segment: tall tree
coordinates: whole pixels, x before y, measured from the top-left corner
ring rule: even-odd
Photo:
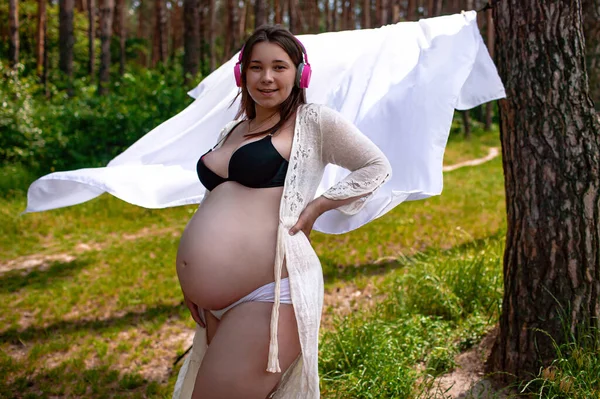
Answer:
[[[19,61],[19,21],[18,17],[19,11],[19,7],[18,0],[9,0],[9,28],[10,32],[9,53],[9,59],[12,66],[16,65]]]
[[[363,0],[362,2],[361,17],[361,28],[364,29],[369,29],[371,26],[371,14],[370,10],[371,6],[371,1],[369,0]]]
[[[185,82],[188,83],[188,74],[192,76],[192,77],[197,75],[199,68],[199,47],[200,31],[199,0],[184,0],[184,54],[184,58],[183,62],[184,70]]]
[[[294,34],[298,34],[298,29],[300,25],[298,24],[297,9],[297,0],[287,0],[288,8],[287,6],[288,10],[289,30]]]
[[[492,371],[504,371],[497,376],[506,380],[510,374],[528,380],[556,356],[554,343],[559,345],[565,341],[564,324],[574,334],[579,327],[597,326],[600,319],[600,122],[589,99],[585,63],[580,0],[569,1],[503,0],[494,4],[494,18],[496,33],[496,65],[506,87],[507,99],[500,102],[501,116],[501,138],[505,179],[507,218],[507,234],[504,258],[504,294],[499,332],[488,363]]]
[[[109,74],[111,62],[110,44],[112,33],[112,23],[114,8],[114,0],[100,0],[100,5],[99,9],[100,13],[100,31],[101,51],[99,75],[98,86],[98,92],[100,95],[104,95],[108,93],[108,84],[110,80],[110,74]]]
[[[264,0],[256,0],[254,1],[255,7],[255,28],[257,28],[262,25],[266,24],[267,19],[266,16],[266,1]]]
[[[282,17],[281,1],[279,0],[274,0],[274,23],[277,24],[281,24],[283,20]]]
[[[209,66],[212,73],[216,68],[216,51],[215,47],[216,13],[216,0],[208,0],[209,4],[208,11],[208,35],[209,57]]]
[[[407,13],[406,18],[408,21],[412,21],[416,20],[416,0],[408,0],[407,9]]]
[[[96,26],[95,22],[96,14],[96,7],[95,0],[87,0],[88,18],[88,74],[93,77],[95,73],[95,44]]]
[[[40,78],[43,76],[44,62],[45,51],[46,35],[46,0],[38,0],[37,27],[36,60],[36,64],[37,74]]]
[[[126,19],[125,0],[116,0],[115,8],[114,9],[113,30],[119,38],[119,74],[123,75],[125,71],[126,51],[126,38],[127,34],[126,27]]]
[[[582,0],[583,10],[583,20],[584,34],[586,46],[585,48],[586,54],[586,63],[589,80],[590,94],[595,105],[596,110],[600,113],[600,0]]]
[[[85,0],[76,0],[75,5],[76,10],[82,13],[87,11],[87,1]]]
[[[152,66],[155,67],[158,62],[166,63],[168,59],[168,46],[167,23],[167,15],[165,7],[165,0],[155,0],[154,5],[155,3],[154,14],[155,15],[154,22],[155,20],[153,40]]]
[[[68,81],[68,94],[72,95],[73,56],[73,50],[75,38],[73,32],[73,14],[74,0],[59,0],[59,51],[60,55],[59,62],[59,67],[61,71],[67,75]]]
[[[494,49],[495,45],[494,34],[494,27],[492,10],[488,9],[486,12],[486,16],[487,24],[486,22],[487,36],[487,48],[491,58],[494,59]],[[486,132],[487,131],[491,130],[492,122],[492,114],[494,102],[487,102],[486,105],[485,128]]]

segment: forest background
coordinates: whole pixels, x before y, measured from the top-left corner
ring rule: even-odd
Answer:
[[[367,28],[485,7],[484,0],[335,0],[151,1],[99,0],[30,1],[0,0],[0,297],[0,376],[0,397],[66,396],[169,397],[179,365],[172,361],[185,351],[193,324],[183,304],[171,264],[177,236],[193,209],[186,206],[159,211],[136,208],[106,195],[76,207],[18,217],[25,204],[26,187],[36,178],[53,171],[102,166],[160,123],[184,109],[193,100],[185,94],[221,64],[231,58],[254,28],[263,23],[281,23],[297,34]],[[477,352],[483,337],[495,335],[502,299],[502,258],[506,228],[502,163],[498,158],[478,167],[446,173],[444,196],[405,205],[359,231],[342,236],[315,235],[314,246],[322,261],[326,283],[326,303],[321,364],[323,397],[447,397],[451,394],[438,378],[459,368],[461,351],[475,350],[480,365],[473,371],[482,375],[483,352]],[[556,362],[533,375],[533,383],[511,386],[518,391],[538,392],[538,397],[590,398],[600,395],[598,341],[594,334],[556,346]],[[482,157],[499,144],[497,107],[491,103],[456,115],[444,161],[447,166]],[[599,13],[596,0],[582,1],[590,95],[598,106]],[[492,12],[479,12],[478,23],[491,55],[495,55]]]

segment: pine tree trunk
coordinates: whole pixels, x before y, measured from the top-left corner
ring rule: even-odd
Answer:
[[[407,9],[407,20],[410,21],[414,21],[417,19],[416,16],[416,0],[408,0]]]
[[[369,29],[371,25],[370,1],[371,0],[363,0],[362,4],[361,15],[361,29]]]
[[[59,50],[60,56],[59,63],[59,67],[62,72],[66,74],[68,81],[68,94],[72,96],[73,54],[74,41],[73,26],[73,14],[74,0],[59,0]]]
[[[530,379],[556,356],[553,341],[560,345],[565,340],[564,327],[574,334],[578,327],[597,326],[600,314],[600,123],[589,99],[588,92],[581,15],[581,2],[504,0],[494,5],[494,19],[496,30],[496,64],[506,89],[507,99],[501,101],[501,135],[505,180],[507,215],[507,234],[504,258],[504,295],[499,333],[488,363],[491,371],[504,372],[496,375],[501,379],[508,379],[509,373],[521,379]]]
[[[246,19],[247,11],[249,3],[250,0],[244,0],[243,3],[243,8],[239,10],[238,27],[239,25],[238,34],[239,39],[242,43],[244,41],[246,33],[245,34],[246,26]],[[281,14],[283,14],[283,10],[281,2],[280,4],[280,10]],[[283,18],[283,16],[280,17]]]
[[[168,48],[167,25],[167,16],[165,6],[165,0],[155,0],[155,25],[153,41],[153,49],[152,66],[155,67],[158,62],[165,64],[168,60]]]
[[[46,33],[46,0],[38,0],[37,27],[36,59],[36,72],[40,79],[43,75],[44,57]]]
[[[274,16],[274,20],[275,24],[280,24],[282,23],[282,19],[281,4],[280,0],[274,0],[274,11],[275,15]]]
[[[486,25],[487,33],[487,48],[491,58],[494,59],[494,49],[495,45],[494,36],[494,26],[492,14],[492,10],[487,10],[486,13],[487,27]],[[485,128],[486,131],[490,131],[492,126],[492,114],[494,102],[488,102],[486,105]]]
[[[583,12],[583,24],[585,41],[586,63],[589,81],[590,95],[595,105],[595,109],[600,113],[600,0],[582,0]]]
[[[466,140],[470,140],[471,136],[471,127],[469,111],[464,109],[461,113],[463,122],[463,126],[465,137]]]
[[[88,10],[88,73],[91,78],[95,75],[95,23],[96,9],[95,0],[87,0]]]
[[[115,32],[119,38],[119,47],[120,53],[119,62],[119,73],[121,76],[124,75],[125,70],[126,54],[126,36],[127,36],[125,19],[126,20],[125,4],[125,0],[116,0],[115,15]]]
[[[76,0],[75,7],[77,10],[78,11],[82,13],[87,12],[87,4],[86,0]]]
[[[288,9],[289,25],[289,29],[293,34],[297,34],[299,25],[298,24],[297,10],[296,3],[297,0],[288,0]]]
[[[108,84],[110,81],[110,70],[111,60],[110,45],[112,33],[112,23],[114,8],[114,0],[100,0],[100,5],[99,9],[100,13],[100,31],[101,51],[98,86],[98,91],[99,95],[106,95],[108,92]]]
[[[184,58],[183,63],[185,82],[187,85],[189,77],[194,77],[197,75],[199,68],[199,43],[200,33],[199,0],[184,0],[183,6],[184,8]]]
[[[223,54],[222,58],[221,63],[225,63],[229,58],[231,56],[233,44],[233,32],[235,28],[233,12],[235,0],[226,0],[225,4],[226,20],[225,34],[225,38],[223,48]]]
[[[255,0],[255,29],[262,25],[266,24],[266,23],[265,0]]]
[[[209,63],[210,73],[216,69],[216,58],[215,39],[216,17],[216,0],[209,0],[208,17],[208,34],[209,56]]]
[[[9,61],[11,66],[15,66],[19,61],[19,21],[18,17],[19,11],[19,7],[18,0],[9,0],[9,28],[10,32],[9,51]]]

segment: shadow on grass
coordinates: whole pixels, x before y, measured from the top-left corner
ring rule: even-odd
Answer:
[[[22,330],[13,328],[0,332],[0,343],[11,343],[17,345],[22,341],[28,341],[35,340],[36,342],[53,339],[56,335],[73,334],[82,331],[93,331],[97,332],[110,329],[122,329],[123,327],[132,326],[158,318],[179,317],[181,309],[182,303],[176,305],[168,304],[155,306],[142,311],[130,311],[121,316],[116,316],[105,319],[62,321],[43,327],[30,326]]]
[[[86,369],[85,365],[82,360],[74,360],[62,364],[52,369],[45,369],[35,375],[19,376],[9,383],[0,381],[0,397],[5,398],[36,397],[48,398],[57,397],[76,397],[97,398],[116,397],[120,398],[161,397],[166,397],[168,388],[165,381],[149,381],[134,373],[121,374],[118,370],[114,370],[105,366]]]
[[[46,265],[27,268],[10,271],[0,275],[0,294],[5,293],[13,293],[23,288],[34,289],[43,289],[48,287],[55,283],[56,281],[70,277],[83,268],[89,265],[92,261],[87,259],[84,260],[78,259],[69,262],[61,261],[54,261],[50,262]]]
[[[384,275],[393,270],[409,267],[416,261],[430,256],[455,252],[462,252],[471,249],[484,248],[490,240],[502,239],[505,235],[505,230],[500,230],[492,235],[461,244],[446,250],[441,251],[436,248],[432,248],[420,253],[414,255],[399,257],[395,259],[377,263],[368,263],[357,265],[346,265],[334,264],[324,257],[320,257],[323,268],[323,272],[325,284],[328,284],[340,281],[345,282],[353,281],[358,276],[379,276]]]

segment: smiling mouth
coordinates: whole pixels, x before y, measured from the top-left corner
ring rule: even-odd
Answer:
[[[277,91],[276,89],[268,90],[261,90],[259,89],[260,92],[267,93],[271,93]]]

